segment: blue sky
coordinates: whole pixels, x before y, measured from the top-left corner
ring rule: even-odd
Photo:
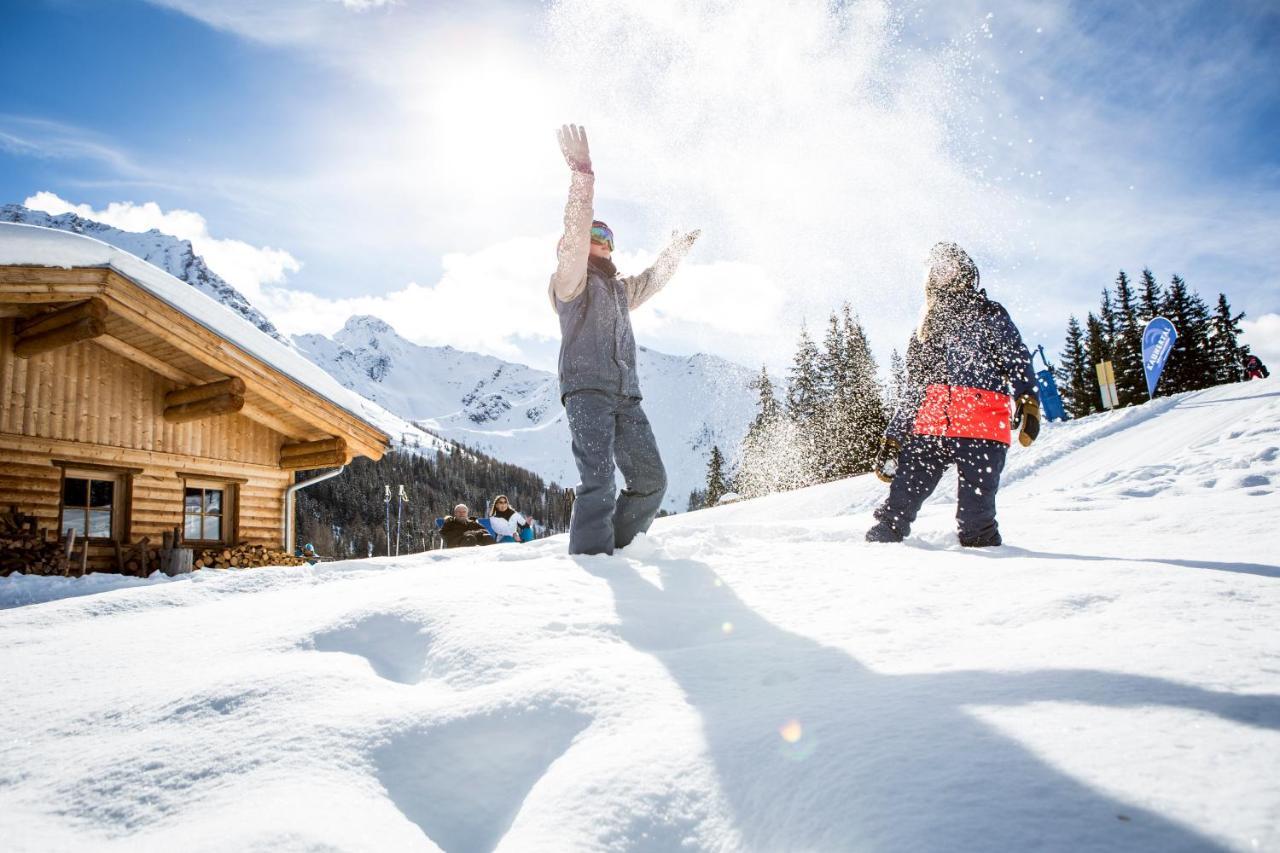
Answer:
[[[1280,359],[1280,7],[1271,2],[951,2],[753,3],[562,0],[552,4],[407,0],[30,0],[0,4],[0,47],[10,70],[0,102],[0,201],[72,206],[131,227],[180,231],[286,330],[332,332],[353,312],[379,314],[412,340],[476,349],[548,367],[558,334],[544,298],[566,181],[551,130],[563,120],[588,124],[599,173],[597,211],[619,231],[623,269],[648,262],[672,228],[701,226],[705,235],[671,290],[636,319],[642,341],[669,352],[713,351],[741,361],[786,365],[800,321],[815,324],[845,298],[861,313],[879,353],[901,345],[918,309],[921,258],[935,239],[958,239],[977,255],[991,293],[1009,306],[1031,342],[1059,346],[1067,314],[1088,311],[1118,270],[1151,266],[1163,282],[1178,271],[1211,300],[1221,288],[1251,317],[1250,342]]]

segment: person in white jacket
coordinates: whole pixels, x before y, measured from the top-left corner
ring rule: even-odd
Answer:
[[[506,495],[499,495],[492,503],[489,518],[493,532],[499,543],[520,541],[519,528],[527,523],[526,518],[512,507]]]

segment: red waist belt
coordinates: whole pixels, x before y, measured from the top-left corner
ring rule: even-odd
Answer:
[[[934,384],[927,386],[925,398],[917,414],[914,424],[914,433],[921,435],[988,439],[1010,444],[1010,406],[1013,399],[1006,394],[972,387]]]

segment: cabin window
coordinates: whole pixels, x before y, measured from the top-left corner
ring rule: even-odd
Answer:
[[[226,486],[213,487],[187,484],[185,488],[183,538],[189,542],[223,542],[224,538],[226,511],[229,503],[227,497],[228,490]]]
[[[118,528],[121,487],[119,476],[104,473],[66,471],[63,480],[60,531],[73,530],[78,538],[101,539],[113,539]]]
[[[236,535],[236,516],[238,496],[238,484],[245,481],[225,479],[202,474],[179,472],[183,484],[182,539],[187,544],[209,547],[234,542]]]

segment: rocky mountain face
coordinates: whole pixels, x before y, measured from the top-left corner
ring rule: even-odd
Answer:
[[[570,486],[577,480],[556,374],[492,357],[445,347],[420,346],[405,339],[386,323],[371,316],[355,316],[332,339],[321,335],[294,336],[297,348],[349,388],[426,429]],[[712,444],[732,455],[755,413],[756,393],[748,387],[754,372],[718,357],[702,354],[686,357],[671,356],[641,347],[638,352],[638,366],[647,411],[666,464],[670,483],[665,508],[684,511],[690,490],[702,485]]]
[[[133,254],[194,287],[237,313],[260,330],[279,340],[285,340],[276,327],[237,290],[209,268],[202,257],[195,253],[190,241],[177,238],[154,229],[146,232],[129,232],[69,213],[54,216],[16,204],[0,205],[0,221],[33,225],[86,235]]]

